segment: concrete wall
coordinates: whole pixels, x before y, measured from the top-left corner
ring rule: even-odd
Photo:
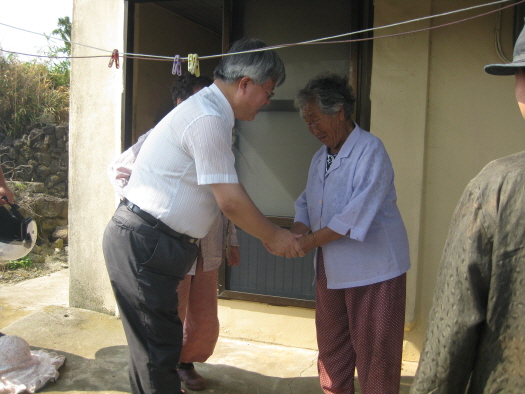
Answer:
[[[295,201],[305,188],[309,166],[313,155],[321,146],[318,140],[308,130],[298,112],[260,112],[252,122],[237,122],[236,132],[238,137],[236,164],[240,180],[258,207],[265,215],[295,217],[294,205]],[[307,10],[303,10],[299,17],[291,17],[304,7],[304,0],[288,0],[280,4],[277,13],[275,7],[268,7],[267,3],[254,0],[245,0],[244,5],[244,32],[246,36],[260,38],[268,45],[306,41],[351,30],[351,3],[339,0],[327,0],[322,3],[316,3]],[[276,50],[286,66],[286,80],[284,84],[276,88],[274,100],[293,100],[297,92],[310,78],[327,71],[343,74],[348,74],[350,67],[350,44],[338,44],[336,45],[315,45],[284,48]],[[332,9],[338,9],[338,13],[334,14]]]
[[[413,267],[409,272],[404,359],[417,361],[425,332],[441,254],[454,208],[466,184],[488,161],[525,149],[525,130],[514,98],[512,77],[493,77],[484,73],[483,65],[500,61],[494,49],[494,28],[498,14],[491,15],[426,32],[374,40],[371,97],[372,106],[371,131],[383,140],[394,164],[399,206],[408,229]],[[95,310],[113,310],[113,302],[101,251],[102,233],[114,209],[114,195],[105,174],[107,163],[120,151],[123,78],[122,70],[107,69],[108,59],[73,59],[70,137],[70,231],[71,299],[72,305]],[[222,327],[221,335],[310,348],[316,348],[313,310],[278,307],[246,302],[221,300],[219,310]],[[116,0],[75,0],[73,40],[106,49],[123,48],[124,1]],[[374,24],[380,26],[479,4],[476,0],[408,0],[401,2],[390,0],[375,0]],[[376,32],[376,36],[438,25],[485,12],[490,8],[477,10]],[[512,10],[503,13],[503,48],[508,57],[512,55]],[[296,81],[304,66],[290,58],[294,72],[290,81]],[[101,54],[95,50],[74,46],[74,55]],[[272,28],[281,26],[278,11],[263,20],[271,20]],[[141,128],[146,129],[157,114],[149,110]],[[276,99],[288,99],[291,91],[276,89]],[[138,65],[144,82],[154,74]],[[304,57],[308,73],[313,57]],[[269,44],[281,43],[278,37],[270,36]],[[295,190],[288,191],[290,201]]]
[[[188,53],[196,53],[202,56],[222,53],[222,40],[220,36],[153,3],[136,4],[135,18],[135,53],[152,54],[163,56],[174,56],[178,54],[182,57],[187,57]],[[146,132],[162,119],[173,107],[170,89],[176,77],[172,75],[172,62],[166,61],[136,60],[134,65],[133,108],[132,112],[133,120],[133,141]],[[200,60],[200,67],[201,75],[213,76],[213,71],[220,59]],[[183,62],[182,71],[187,72],[187,62]]]
[[[413,267],[409,270],[405,359],[416,360],[422,345],[433,295],[441,255],[453,211],[466,185],[490,160],[525,149],[525,134],[522,122],[514,97],[512,77],[491,77],[483,71],[483,65],[501,61],[494,50],[494,29],[498,15],[493,14],[465,22],[425,32],[374,41],[371,98],[372,104],[371,131],[383,140],[394,164],[399,206],[408,229]],[[412,0],[399,3],[389,0],[375,0],[375,26],[382,26],[414,18],[441,13],[478,4],[472,0],[458,2],[451,0]],[[375,36],[439,25],[485,12],[491,8],[463,13],[377,32]],[[512,12],[504,12],[503,17],[503,41],[505,53],[511,58]]]
[[[72,59],[70,114],[69,218],[70,240],[69,258],[70,262],[70,305],[97,311],[113,312],[115,304],[105,266],[102,250],[102,238],[103,232],[115,208],[115,195],[106,176],[107,165],[116,154],[120,152],[122,123],[123,77],[122,58],[120,69],[108,68],[111,51],[117,47],[122,53],[124,41],[125,1],[116,0],[74,0],[72,41],[82,43],[97,48],[109,50],[109,53],[73,44],[73,56],[93,56],[108,55],[102,58]]]
[[[371,132],[383,139],[394,165],[399,204],[409,235],[412,265],[408,275],[406,329],[403,359],[417,361],[422,346],[435,286],[439,262],[453,211],[466,184],[491,160],[525,149],[525,133],[521,117],[514,99],[513,77],[491,77],[483,71],[483,65],[501,61],[494,48],[494,29],[499,14],[493,14],[476,19],[433,30],[395,37],[374,40],[371,97]],[[255,305],[236,301],[220,301],[221,335],[316,348],[313,311],[306,311],[299,317],[293,308]],[[375,0],[374,26],[381,26],[476,5],[477,1],[412,0],[397,2],[390,0]],[[435,26],[490,11],[493,7],[377,31],[376,36]],[[512,57],[512,11],[503,11],[502,34],[504,53]],[[280,323],[276,323],[274,316],[280,316]]]

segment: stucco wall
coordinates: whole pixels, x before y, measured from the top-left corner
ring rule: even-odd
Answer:
[[[435,286],[439,262],[453,211],[466,185],[490,160],[525,149],[525,132],[514,98],[512,77],[493,77],[484,73],[483,65],[501,61],[494,50],[494,31],[497,13],[466,22],[425,32],[374,41],[371,98],[372,102],[371,131],[383,140],[394,164],[399,205],[409,233],[412,263],[408,284],[406,348],[404,358],[414,360],[418,358],[425,332]],[[477,1],[447,1],[412,0],[399,3],[389,0],[375,0],[375,26],[381,26],[409,19],[476,5]],[[438,25],[485,12],[491,8],[484,9],[380,31],[380,35]],[[503,42],[505,52],[509,58],[512,54],[511,32],[513,12],[504,12]]]
[[[72,56],[108,55],[102,58],[72,59],[70,115],[70,166],[69,177],[70,193],[69,208],[70,248],[69,252],[70,268],[70,305],[97,311],[114,312],[115,304],[102,253],[102,238],[103,232],[115,208],[115,200],[114,193],[107,178],[106,171],[108,163],[120,151],[122,126],[121,121],[123,85],[123,75],[122,60],[120,69],[108,68],[110,54],[74,44]],[[74,0],[72,41],[111,51],[117,47],[122,53],[124,41],[125,2],[118,0]]]
[[[188,53],[196,53],[200,55],[214,55],[222,52],[222,37],[153,3],[137,3],[135,13],[135,53],[153,54],[164,56],[174,56],[178,54],[182,57],[187,57]],[[134,67],[133,98],[133,141],[146,132],[162,119],[173,107],[170,89],[176,77],[172,75],[172,62],[164,61],[137,60]],[[202,75],[213,77],[213,72],[220,59],[205,59],[200,62],[200,70]],[[187,72],[187,62],[183,62],[182,71]]]
[[[405,359],[416,360],[423,341],[441,254],[454,208],[466,184],[490,160],[525,149],[524,125],[514,100],[512,77],[491,77],[482,71],[485,64],[500,61],[495,51],[493,34],[497,13],[480,18],[435,30],[374,41],[371,96],[371,131],[383,140],[394,165],[399,206],[408,229],[413,267],[409,270]],[[102,255],[101,243],[103,231],[115,208],[114,194],[106,178],[107,163],[121,151],[123,71],[107,68],[109,57],[90,59],[73,59],[70,135],[70,227],[71,306],[113,312],[114,303]],[[313,311],[294,308],[267,307],[261,304],[221,300],[220,315],[224,335],[314,348]],[[73,41],[110,50],[124,47],[125,2],[120,0],[74,0]],[[390,0],[375,0],[374,24],[378,26],[479,4],[477,0],[408,0],[401,2]],[[376,36],[441,24],[489,10],[485,9],[379,31]],[[511,32],[512,12],[504,12],[503,46],[508,57],[512,54]],[[74,45],[73,56],[100,55],[99,51]],[[289,91],[283,88],[281,95],[287,99]],[[146,71],[144,78],[155,73]],[[300,72],[300,63],[293,66]],[[313,60],[309,57],[305,67]],[[304,337],[295,336],[299,331]]]

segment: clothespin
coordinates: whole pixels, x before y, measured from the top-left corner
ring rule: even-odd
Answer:
[[[114,62],[117,70],[118,68],[119,70],[119,51],[116,49],[114,49],[112,53],[110,61],[108,65],[109,68],[111,68]]]
[[[198,77],[200,76],[200,70],[199,65],[198,54],[189,54],[188,57],[188,71]]]
[[[172,74],[175,75],[181,76],[182,75],[181,66],[182,63],[180,59],[180,55],[176,54],[178,55],[175,55],[172,70]]]
[[[188,72],[191,72],[189,73],[194,74],[194,55],[192,54],[188,54],[187,60],[188,62]]]

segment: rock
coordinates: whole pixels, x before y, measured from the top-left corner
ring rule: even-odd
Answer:
[[[57,252],[64,248],[64,240],[62,239],[58,239],[53,242],[52,246],[55,250],[55,252]]]
[[[51,156],[49,153],[43,152],[39,152],[41,153],[36,153],[34,156],[37,161],[41,164],[47,166],[49,166],[51,162]]]
[[[19,150],[21,147],[25,146],[25,142],[23,138],[18,139],[14,140],[13,145],[15,149],[15,150]]]
[[[67,182],[68,180],[68,172],[64,171],[57,171],[56,174],[62,182]]]
[[[59,138],[61,139],[57,139],[57,147],[61,149],[65,149],[66,145],[66,142],[64,138]]]
[[[57,139],[55,135],[46,135],[45,140],[44,142],[50,147],[56,147],[57,143]]]
[[[8,159],[14,159],[15,157],[15,151],[13,147],[9,146],[2,146],[4,147],[0,147],[0,156],[2,156]]]
[[[66,126],[57,126],[56,128],[56,132],[55,134],[57,139],[63,137],[67,135],[68,131],[68,127]]]
[[[54,186],[49,189],[49,193],[54,196],[61,198],[63,198],[67,197],[67,185],[64,181]]]
[[[20,179],[24,181],[31,181],[33,177],[33,170],[32,166],[26,165],[19,165],[21,166],[16,167],[14,176],[18,179]]]
[[[56,130],[56,126],[54,125],[49,125],[43,128],[43,132],[48,135],[50,135],[55,134]]]
[[[33,166],[32,167],[34,171],[38,166],[39,165],[37,161],[30,159],[32,160],[28,160],[27,165]]]
[[[60,166],[59,161],[58,159],[52,159],[50,164],[49,166],[49,170],[54,174],[55,174],[60,170]]]
[[[60,157],[60,164],[61,168],[67,171],[69,164],[69,157],[67,153],[62,153]]]
[[[55,240],[59,240],[59,239],[67,242],[68,238],[68,226],[57,226],[52,234],[52,239]]]
[[[39,142],[43,142],[45,137],[45,135],[41,129],[34,129],[30,132],[29,137],[29,146],[32,147],[37,143]]]
[[[53,256],[55,253],[53,248],[47,246],[43,246],[42,251],[41,249],[40,255],[46,258],[49,256]]]
[[[3,147],[4,146],[8,146],[13,145],[14,139],[10,136],[5,136],[5,137],[2,142]]]
[[[31,150],[29,146],[22,146],[19,152],[19,155],[28,161],[29,160],[32,158],[32,154]]]
[[[40,181],[44,181],[49,177],[51,173],[51,169],[48,167],[43,165],[39,165],[35,172],[36,178],[36,180]]]
[[[7,184],[18,198],[16,200],[23,200],[25,195],[36,193],[47,193],[47,190],[42,182],[26,182],[8,181]]]
[[[68,200],[59,198],[45,194],[36,194],[31,196],[27,196],[19,205],[27,209],[32,212],[38,213],[39,216],[43,218],[67,218],[67,212]]]
[[[56,175],[50,175],[44,182],[44,184],[48,190],[49,190],[60,182],[60,178]]]
[[[32,252],[28,254],[28,257],[36,264],[41,264],[45,262],[45,256],[44,256]]]

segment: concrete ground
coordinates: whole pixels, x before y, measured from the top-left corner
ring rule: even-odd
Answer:
[[[112,316],[68,306],[68,270],[63,270],[47,276],[30,280],[11,286],[0,287],[0,331],[5,334],[21,336],[30,344],[33,350],[42,349],[59,353],[66,356],[66,363],[61,369],[58,381],[48,385],[40,392],[53,393],[130,393],[127,372],[127,345],[120,320]],[[228,394],[269,394],[273,393],[306,394],[322,394],[317,377],[317,351],[223,338],[219,339],[214,355],[204,364],[196,364],[196,368],[207,380],[209,388],[199,393]],[[408,393],[417,365],[413,363],[403,363],[401,393]],[[361,392],[356,378],[356,392]],[[187,393],[196,393],[188,389]]]

